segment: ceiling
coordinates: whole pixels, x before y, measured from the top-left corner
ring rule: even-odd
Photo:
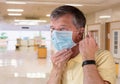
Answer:
[[[84,6],[75,6],[84,12],[86,14],[93,12],[98,11],[105,9],[110,8],[112,7],[120,4],[120,0],[0,0],[0,17],[3,19],[7,19],[11,20],[16,19],[47,19],[48,21],[49,17],[46,17],[46,14],[50,14],[53,9],[61,5],[68,4],[81,4]],[[16,8],[21,9],[25,10],[22,12],[22,16],[8,16],[8,12],[7,9],[18,9]],[[21,1],[27,3],[25,4],[9,4],[5,3],[8,1]]]

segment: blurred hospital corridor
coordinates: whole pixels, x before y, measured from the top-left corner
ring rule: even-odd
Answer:
[[[87,35],[89,31],[90,32],[91,32],[95,41],[98,45],[99,48],[110,51],[115,61],[116,79],[117,79],[116,84],[120,84],[120,0],[0,0],[0,84],[46,84],[46,83],[49,78],[52,68],[51,56],[57,51],[54,47],[52,40],[51,19],[50,20],[51,13],[54,9],[60,6],[65,5],[73,6],[77,8],[83,12],[86,18],[86,23],[85,28],[84,35]]]

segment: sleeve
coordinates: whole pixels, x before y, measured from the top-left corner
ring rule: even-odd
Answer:
[[[101,77],[104,79],[102,80],[108,81],[112,84],[116,84],[116,69],[114,60],[112,54],[108,51],[104,50],[106,51],[102,51],[96,56],[96,60],[97,68]]]

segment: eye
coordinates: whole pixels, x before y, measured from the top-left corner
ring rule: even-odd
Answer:
[[[68,29],[66,28],[60,28],[60,31],[68,31]]]

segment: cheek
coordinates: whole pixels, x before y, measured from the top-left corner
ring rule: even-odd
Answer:
[[[72,38],[75,43],[77,43],[83,39],[83,34],[80,35],[76,34],[73,33]]]
[[[72,40],[76,43],[78,43],[78,35],[77,35],[73,33],[72,36]]]

